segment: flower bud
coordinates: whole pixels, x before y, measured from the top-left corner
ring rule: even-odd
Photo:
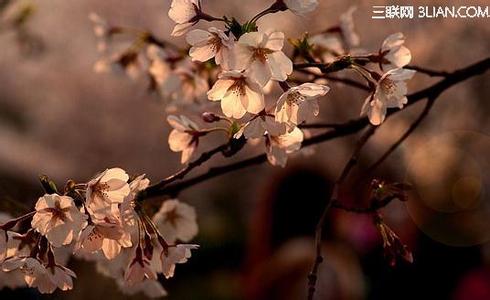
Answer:
[[[202,114],[202,118],[204,122],[208,123],[212,123],[217,122],[221,120],[221,118],[215,114],[210,112],[205,112]]]

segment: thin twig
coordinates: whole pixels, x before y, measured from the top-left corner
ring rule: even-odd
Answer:
[[[146,198],[152,197],[156,194],[166,186],[178,180],[183,178],[194,169],[198,167],[209,160],[215,155],[219,153],[223,153],[225,151],[229,148],[230,143],[226,143],[219,146],[209,151],[203,153],[195,160],[191,162],[179,171],[176,173],[162,180],[158,183],[149,187],[138,194],[138,200],[142,200]]]
[[[297,72],[307,75],[313,76],[313,80],[324,79],[329,80],[333,82],[343,83],[343,84],[357,88],[363,90],[368,91],[370,90],[368,86],[361,83],[355,80],[348,78],[342,78],[336,77],[332,75],[326,74],[317,74],[311,71],[302,69],[298,69]]]
[[[427,101],[425,108],[419,116],[411,125],[407,130],[388,150],[374,163],[368,168],[367,173],[370,174],[380,165],[400,146],[418,127],[421,123],[427,116],[432,108],[434,103],[437,98],[435,97],[430,97]]]
[[[318,270],[321,263],[323,262],[324,258],[322,254],[322,240],[323,230],[329,210],[333,203],[337,201],[339,188],[348,176],[350,172],[357,163],[362,149],[369,139],[376,131],[377,127],[370,125],[366,131],[359,139],[352,155],[344,167],[339,177],[335,183],[331,196],[323,211],[323,212],[317,224],[315,232],[315,241],[316,255],[313,266],[309,275],[308,276],[308,300],[313,300],[316,288],[316,284],[318,277]]]
[[[414,70],[420,73],[425,74],[432,77],[447,77],[451,75],[451,73],[444,71],[438,71],[422,67],[411,65],[409,65],[404,67],[406,69]]]

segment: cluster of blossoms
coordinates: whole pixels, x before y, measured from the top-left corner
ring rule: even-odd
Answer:
[[[285,34],[279,30],[258,28],[256,21],[268,14],[289,11],[300,16],[314,11],[318,5],[318,0],[278,0],[243,25],[233,18],[218,18],[205,13],[200,0],[173,0],[168,15],[176,24],[171,36],[184,36],[189,47],[182,49],[169,42],[160,40],[147,31],[111,25],[95,13],[90,14],[102,58],[93,66],[95,71],[123,70],[132,78],[145,74],[149,79],[149,88],[168,101],[167,112],[189,107],[200,112],[201,120],[208,124],[221,124],[216,127],[204,128],[186,116],[168,115],[167,120],[172,128],[168,141],[171,151],[182,152],[181,163],[190,163],[202,137],[212,132],[221,131],[227,133],[228,145],[239,143],[238,150],[247,142],[263,141],[269,162],[273,165],[286,166],[289,154],[299,151],[307,133],[301,127],[320,114],[320,100],[326,96],[330,89],[323,75],[348,69],[353,70],[366,81],[369,94],[361,110],[374,126],[384,122],[388,108],[402,108],[407,102],[407,82],[416,72],[405,68],[411,60],[411,52],[404,46],[405,38],[400,32],[386,38],[377,52],[370,53],[360,48],[360,38],[355,29],[353,18],[355,7],[341,15],[338,24],[312,36],[306,35],[300,39],[289,39],[294,49],[292,57],[286,55]],[[150,185],[144,175],[132,178],[122,169],[114,168],[106,170],[88,182],[81,185],[69,180],[62,193],[49,181],[45,184],[46,194],[37,201],[35,211],[15,219],[1,216],[0,241],[1,284],[13,287],[26,286],[38,288],[41,293],[72,289],[75,273],[65,266],[71,254],[96,263],[98,271],[114,279],[124,292],[133,294],[141,291],[154,298],[167,294],[158,280],[158,273],[167,279],[174,275],[176,264],[186,263],[197,245],[187,244],[197,233],[196,213],[192,207],[177,200],[166,200],[153,217],[148,214],[137,196]],[[411,262],[411,256],[393,231],[378,216],[375,221],[391,257],[400,256]],[[378,184],[376,198],[381,202],[387,202],[386,185]],[[222,23],[224,27],[214,26],[204,29],[192,29],[201,21]],[[280,87],[281,93],[274,93],[274,87]]]
[[[202,128],[186,116],[169,115],[168,120],[173,129],[169,137],[169,144],[172,151],[182,153],[181,163],[189,163],[198,146],[200,138],[213,131],[225,131],[229,138],[251,140],[263,139],[269,162],[273,165],[285,166],[289,154],[299,150],[306,134],[300,127],[320,113],[319,100],[331,90],[321,75],[326,70],[338,71],[349,68],[357,72],[368,84],[370,92],[361,109],[361,115],[367,115],[372,125],[380,125],[384,120],[389,108],[402,108],[407,102],[407,88],[406,81],[412,78],[415,71],[402,68],[411,61],[411,53],[404,45],[404,36],[400,32],[389,36],[376,53],[370,53],[360,48],[360,36],[355,32],[354,19],[355,6],[342,14],[337,25],[312,36],[307,35],[302,39],[290,41],[295,50],[292,59],[285,52],[285,33],[272,29],[258,28],[256,22],[265,15],[289,10],[297,15],[304,15],[315,10],[319,3],[315,0],[279,0],[244,24],[240,24],[233,18],[218,18],[205,13],[200,0],[173,0],[168,15],[176,24],[171,36],[183,36],[190,47],[182,49],[168,42],[158,40],[150,32],[111,26],[95,14],[91,15],[96,35],[99,39],[99,50],[105,54],[95,65],[96,71],[104,71],[114,67],[125,70],[131,77],[145,72],[149,77],[151,90],[158,91],[163,98],[170,101],[166,111],[172,113],[185,106],[201,112],[204,122],[226,124],[220,127]],[[135,35],[133,42],[120,48],[115,36],[122,33]],[[223,23],[223,28],[213,26],[206,29],[192,29],[201,21]],[[273,96],[274,85],[282,89],[282,95]],[[212,102],[219,102],[221,110],[215,111]],[[295,71],[303,75],[308,74],[306,78],[293,76]],[[367,66],[371,65],[379,66],[379,71]]]
[[[73,288],[73,279],[77,275],[65,266],[71,253],[77,258],[96,262],[98,270],[105,275],[114,278],[123,291],[130,294],[143,292],[152,297],[160,297],[167,294],[158,280],[157,274],[161,273],[167,279],[174,275],[176,264],[186,263],[191,255],[191,250],[198,249],[197,245],[179,243],[191,241],[198,232],[195,209],[190,206],[175,199],[165,201],[158,212],[150,217],[142,206],[136,199],[138,193],[149,186],[149,180],[143,175],[131,179],[125,171],[119,168],[111,168],[101,173],[87,183],[79,184],[68,180],[63,193],[59,193],[52,182],[48,184],[47,194],[39,198],[35,206],[35,211],[15,219],[9,220],[7,215],[2,217],[0,228],[0,255],[2,286],[15,287],[26,286],[36,288],[42,293],[51,293],[58,289],[65,291]],[[25,226],[29,220],[31,226]]]

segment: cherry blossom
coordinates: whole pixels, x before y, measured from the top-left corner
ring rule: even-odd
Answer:
[[[151,259],[149,259],[144,255],[142,250],[140,246],[137,246],[135,252],[134,258],[131,261],[125,274],[125,279],[129,286],[142,282],[146,279],[153,280],[157,280],[157,275],[155,271],[151,267]]]
[[[191,250],[195,250],[200,247],[198,245],[188,244],[178,244],[180,245],[170,246],[166,249],[163,249],[160,253],[159,260],[161,271],[166,278],[170,278],[174,276],[176,264],[181,264],[186,263],[191,256]]]
[[[94,215],[103,217],[110,211],[116,209],[117,211],[117,205],[123,202],[130,192],[128,181],[129,177],[125,171],[119,168],[112,168],[106,170],[87,183],[86,198],[86,205],[89,212]]]
[[[165,61],[168,57],[166,53],[159,48],[153,45],[149,45],[147,49],[147,56],[150,62],[150,67],[149,65],[148,71],[153,81],[154,87],[156,89],[165,97],[169,97],[178,91],[182,84],[180,76],[176,74],[170,65]]]
[[[7,254],[7,248],[8,238],[7,231],[4,230],[0,228],[0,263],[4,260]]]
[[[293,65],[291,61],[282,51],[284,44],[284,33],[276,31],[272,32],[250,32],[242,35],[236,44],[235,49],[235,68],[242,70],[248,69],[251,77],[255,79],[261,86],[265,86],[270,79],[278,81],[285,81],[293,70]]]
[[[181,163],[187,163],[191,158],[198,145],[200,135],[198,126],[191,120],[184,116],[179,117],[171,115],[167,119],[168,123],[172,126],[173,129],[170,134],[168,139],[169,145],[171,150],[175,152],[182,152]]]
[[[385,59],[388,63],[387,69],[389,70],[395,68],[401,68],[409,64],[411,60],[411,54],[410,50],[403,45],[405,41],[405,36],[401,33],[396,33],[387,37],[384,41],[380,50],[381,57]]]
[[[353,17],[353,13],[357,10],[357,7],[353,6],[340,16],[340,28],[342,36],[346,44],[349,49],[359,46],[360,42],[360,36],[356,33],[355,28]]]
[[[198,72],[192,68],[192,64],[184,64],[174,70],[176,76],[179,76],[181,85],[175,92],[173,96],[174,99],[182,103],[192,104],[196,104],[200,99],[204,98],[206,94],[209,89],[209,85],[207,79]]]
[[[272,165],[277,166],[285,167],[287,162],[288,154],[292,153],[299,150],[303,141],[304,137],[303,132],[299,128],[295,127],[292,131],[280,136],[269,136],[266,147],[267,151],[267,157],[269,161]]]
[[[242,134],[248,139],[253,138],[258,138],[262,137],[267,133],[274,136],[278,136],[286,133],[287,128],[285,124],[277,122],[274,115],[263,112],[258,115],[254,116],[250,121],[245,124],[242,128],[235,136],[235,138],[240,138]]]
[[[377,82],[375,91],[366,99],[361,111],[361,115],[367,114],[372,125],[379,125],[384,121],[388,108],[393,108],[397,107],[401,109],[408,101],[406,96],[407,92],[407,88],[406,81],[411,79],[414,75],[416,71],[404,69],[393,69],[384,74]]]
[[[128,248],[132,246],[131,235],[124,226],[119,218],[106,216],[102,219],[93,219],[93,224],[88,225],[81,233],[75,248],[75,252],[93,253],[96,251],[101,250],[105,257],[110,260],[116,258],[120,253],[122,248]]]
[[[62,196],[55,194],[50,195],[45,195],[38,200],[35,207],[36,211],[31,223],[32,227],[45,236],[53,246],[58,247],[69,244],[77,237],[80,232],[86,225],[86,215],[82,214],[75,204],[72,198],[67,196]]]
[[[173,0],[169,11],[168,16],[176,23],[177,23],[172,32],[171,36],[180,36],[184,34],[194,25],[199,21],[199,15],[201,11],[200,2],[199,0]]]
[[[326,95],[330,89],[328,86],[311,83],[304,83],[302,85],[290,88],[289,90],[282,94],[277,103],[275,118],[277,122],[286,123],[293,128],[295,127],[290,125],[298,125],[307,120],[311,116],[317,116],[319,113],[319,107],[318,98]]]
[[[173,243],[178,240],[185,242],[192,240],[198,234],[198,226],[196,220],[196,213],[193,207],[176,199],[168,200],[163,203],[160,209],[153,217],[153,221],[157,227],[160,233],[165,239],[166,243]]]
[[[224,114],[228,117],[232,117],[236,119],[240,119],[248,112],[256,114],[263,110],[265,106],[263,91],[260,85],[245,73],[236,71],[225,71],[219,75],[219,78],[212,88],[208,93],[208,98],[213,101],[221,101],[221,107]]]
[[[168,294],[167,292],[157,280],[153,280],[147,279],[141,282],[139,282],[129,285],[128,282],[123,279],[121,279],[116,281],[116,282],[120,289],[123,294],[131,296],[141,292],[145,294],[148,297],[153,299],[160,298],[167,296]]]
[[[234,46],[233,39],[228,36],[221,30],[211,26],[208,31],[197,29],[189,32],[186,37],[186,41],[192,46],[189,52],[189,54],[193,61],[205,62],[214,57],[217,65],[222,65],[226,69],[231,58],[230,54]]]
[[[24,279],[28,286],[36,288],[42,293],[52,293],[58,288],[64,291],[73,289],[73,282],[72,278],[76,277],[75,273],[71,270],[58,264],[54,264],[46,266],[39,260],[31,257],[16,257],[5,261],[2,265],[2,270],[5,272],[9,272],[19,270],[24,274]]]
[[[295,14],[299,15],[303,15],[309,13],[313,11],[317,8],[318,4],[318,0],[283,0],[287,7]]]
[[[343,55],[345,51],[341,41],[338,37],[330,35],[323,34],[315,35],[308,39],[308,41],[313,47],[313,52],[318,56],[322,58],[323,62],[330,63],[334,61],[338,56]]]

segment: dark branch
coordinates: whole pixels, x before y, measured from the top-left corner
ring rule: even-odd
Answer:
[[[371,173],[380,165],[400,146],[418,127],[427,116],[432,108],[436,98],[429,98],[424,109],[417,119],[416,119],[403,135],[381,156],[378,160],[369,167],[367,173]]]
[[[171,184],[159,189],[153,187],[149,187],[153,192],[149,194],[144,191],[138,196],[139,200],[160,196],[176,196],[183,190],[190,187],[213,178],[238,170],[263,163],[268,160],[266,154],[262,154],[257,156],[238,162],[219,167],[210,168],[207,172],[199,176]],[[423,99],[436,97],[451,87],[459,83],[468,79],[484,73],[490,68],[490,57],[465,68],[455,71],[437,83],[429,87],[408,96],[408,102],[407,106],[413,105]],[[354,134],[365,128],[369,123],[367,117],[362,117],[357,119],[346,122],[333,129],[307,139],[303,143],[303,147],[306,147],[328,141],[337,138]],[[396,109],[390,109],[387,116],[389,117],[401,110]]]
[[[362,149],[369,139],[376,131],[377,127],[371,125],[359,139],[355,149],[351,157],[344,167],[334,186],[331,197],[325,207],[316,227],[315,234],[315,241],[316,255],[312,269],[308,277],[308,300],[313,300],[316,288],[316,284],[318,276],[318,270],[320,265],[324,259],[322,253],[322,242],[323,228],[325,224],[329,210],[333,203],[337,201],[338,195],[338,190],[340,186],[346,179],[353,168],[357,163]]]
[[[432,77],[446,77],[450,75],[450,73],[445,71],[439,71],[433,70],[426,68],[421,67],[412,65],[409,65],[404,67],[404,68],[414,70],[420,73],[425,74]]]

